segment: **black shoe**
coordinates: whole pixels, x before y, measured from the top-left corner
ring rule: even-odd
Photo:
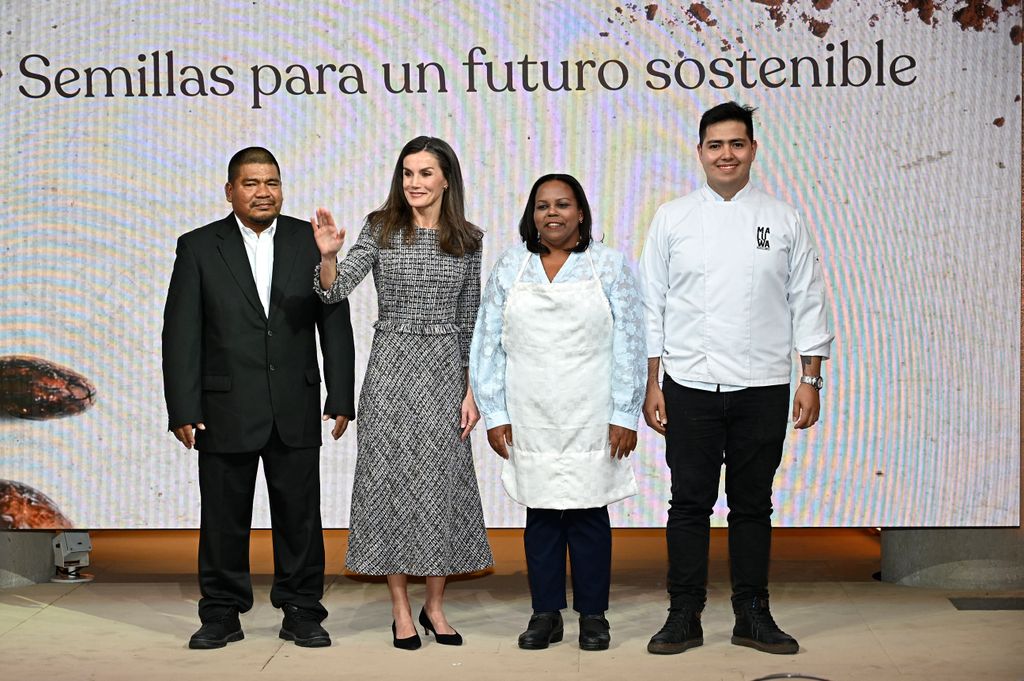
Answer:
[[[232,614],[218,619],[203,623],[201,627],[190,638],[188,647],[192,649],[213,649],[225,647],[227,643],[243,640],[244,636],[237,614]]]
[[[799,649],[799,644],[795,639],[781,630],[775,622],[769,610],[768,599],[760,597],[755,597],[732,603],[736,618],[731,642],[736,645],[751,647],[760,651],[775,654],[796,654]]]
[[[417,633],[410,637],[399,639],[397,636],[396,624],[393,620],[392,626],[393,640],[393,644],[395,648],[407,650],[415,650],[421,648],[421,639]]]
[[[670,608],[668,617],[661,630],[652,637],[647,646],[648,652],[654,654],[677,654],[703,644],[703,633],[700,618],[700,611],[690,608]]]
[[[298,646],[311,648],[320,647],[327,647],[331,645],[331,640],[329,634],[321,625],[319,615],[290,604],[286,604],[281,608],[285,612],[279,635],[281,639],[292,641]]]
[[[418,619],[420,624],[424,627],[425,632],[425,636],[432,632],[437,643],[444,645],[450,645],[459,646],[463,644],[463,638],[457,631],[453,634],[441,634],[437,633],[429,618],[425,613],[425,609],[421,608]]]
[[[581,650],[593,651],[608,650],[610,642],[609,623],[603,614],[587,615],[580,614],[579,619],[579,646]]]
[[[523,649],[547,649],[550,643],[560,642],[563,638],[564,630],[562,617],[560,611],[534,613],[530,618],[527,629],[518,637],[518,646]]]

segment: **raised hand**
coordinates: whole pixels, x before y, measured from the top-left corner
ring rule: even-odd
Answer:
[[[344,243],[346,231],[337,226],[331,213],[326,208],[317,208],[315,215],[311,217],[312,228],[317,245],[323,259],[331,261],[335,260]]]

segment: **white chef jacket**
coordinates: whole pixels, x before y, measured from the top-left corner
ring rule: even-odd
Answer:
[[[729,201],[724,201],[706,184],[697,191],[660,206],[651,225],[640,262],[639,276],[646,314],[648,357],[660,357],[666,373],[678,382],[749,387],[789,383],[794,349],[801,355],[828,358],[834,336],[828,316],[823,281],[811,237],[795,209],[748,184]]]

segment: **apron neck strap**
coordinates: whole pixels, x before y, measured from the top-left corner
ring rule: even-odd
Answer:
[[[594,278],[600,281],[600,279],[596,269],[596,267],[591,256],[589,245],[585,252],[587,258],[591,268]]]
[[[523,274],[533,254],[533,253],[527,250],[527,255],[520,266],[515,279],[513,283],[518,283],[522,277]]]

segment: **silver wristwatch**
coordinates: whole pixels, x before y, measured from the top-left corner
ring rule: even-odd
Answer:
[[[824,382],[822,376],[805,376],[800,377],[800,383],[810,385],[819,391],[823,388]]]

